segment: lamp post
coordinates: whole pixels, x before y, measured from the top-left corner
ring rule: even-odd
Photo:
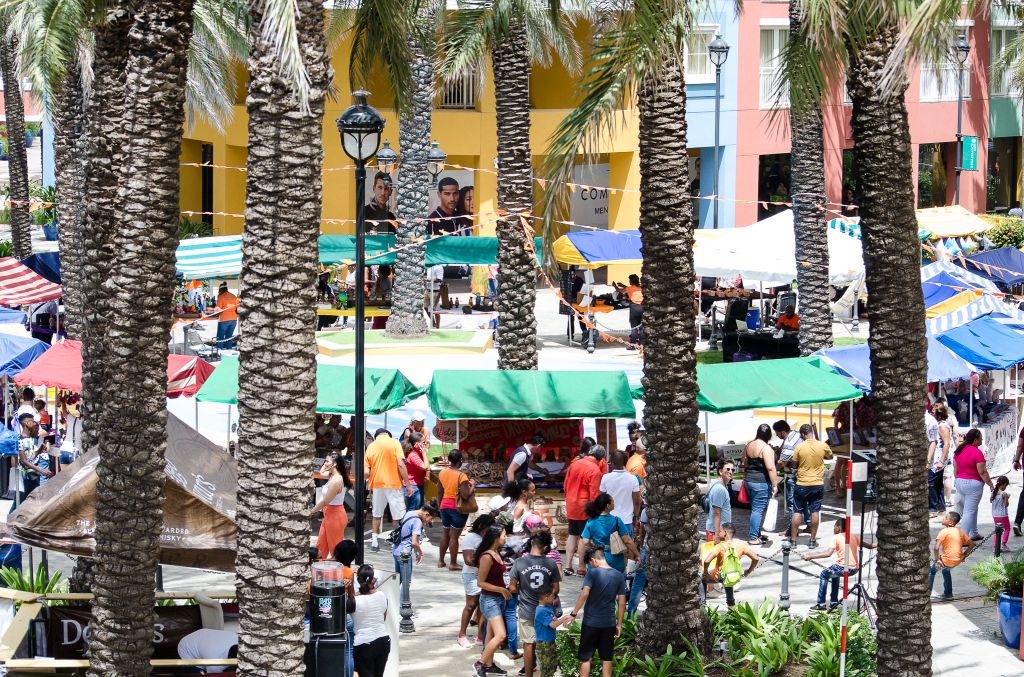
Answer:
[[[443,170],[447,159],[447,155],[439,146],[438,141],[433,141],[427,155],[427,168],[428,172],[431,176],[432,184],[432,188],[437,188],[438,177]]]
[[[390,175],[394,172],[398,164],[398,153],[392,149],[389,141],[384,141],[383,146],[376,154],[376,165],[378,170]]]
[[[354,455],[356,488],[355,503],[354,530],[357,547],[357,563],[363,563],[364,547],[364,525],[366,494],[364,474],[365,430],[364,383],[364,316],[365,294],[365,197],[366,163],[378,151],[385,122],[378,112],[366,102],[369,92],[359,90],[353,93],[354,104],[346,109],[336,121],[345,153],[356,162],[356,231],[355,382],[355,408]]]
[[[720,98],[721,68],[727,59],[730,47],[719,33],[709,45],[709,57],[715,66],[715,115],[714,138],[713,189],[714,193],[713,206],[713,228],[718,229],[719,154],[720,116]]]
[[[960,183],[963,147],[962,123],[963,77],[964,68],[970,53],[970,46],[965,35],[961,34],[954,45],[953,53],[958,65],[958,92],[957,115],[957,148],[955,172],[955,204],[960,205]]]

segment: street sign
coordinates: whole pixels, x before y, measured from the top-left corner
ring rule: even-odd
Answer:
[[[962,149],[962,155],[961,170],[976,171],[978,162],[978,136],[964,136],[962,139],[963,148]]]

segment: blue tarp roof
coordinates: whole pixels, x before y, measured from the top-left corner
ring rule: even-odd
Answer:
[[[960,357],[981,369],[1004,369],[1024,361],[1024,335],[1007,327],[988,316],[983,316],[938,336],[939,341]]]
[[[990,279],[1001,285],[1010,286],[1024,282],[1024,253],[1014,247],[1004,247],[997,249],[980,252],[967,257],[966,262],[954,258],[954,263],[971,272]]]
[[[23,324],[27,322],[27,314],[23,311],[15,309],[0,307],[0,323],[16,323]]]
[[[0,334],[0,376],[15,376],[25,369],[30,363],[45,352],[50,346],[41,341],[27,336],[23,337],[14,335]]]
[[[964,291],[974,287],[947,273],[943,272],[921,283],[924,296],[925,308],[930,308]]]
[[[858,387],[867,392],[871,391],[870,353],[868,343],[820,350],[815,354],[821,357],[839,373],[853,379]],[[933,337],[928,337],[928,364],[927,381],[945,382],[969,377],[977,369]]]
[[[61,284],[61,269],[59,253],[55,252],[44,252],[31,255],[21,260],[21,263],[32,270],[45,279],[56,284]]]

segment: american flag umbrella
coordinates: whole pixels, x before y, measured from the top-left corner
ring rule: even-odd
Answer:
[[[9,306],[15,306],[59,299],[62,295],[62,291],[60,286],[45,279],[12,257],[0,258],[0,303]]]

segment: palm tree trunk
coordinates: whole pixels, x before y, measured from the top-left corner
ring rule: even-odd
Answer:
[[[425,245],[410,245],[426,237],[426,225],[411,219],[426,216],[430,178],[427,168],[427,155],[431,140],[434,72],[434,61],[414,35],[410,40],[410,50],[413,56],[411,67],[414,85],[411,105],[401,113],[399,124],[399,142],[401,153],[398,193],[398,218],[405,220],[398,223],[396,240],[399,250],[396,255],[391,313],[386,326],[386,335],[398,338],[413,338],[426,336],[428,332],[423,303],[424,281]],[[420,25],[433,20],[429,5],[421,13],[419,20]]]
[[[695,310],[689,296],[679,301],[680,280],[686,290],[695,277],[693,257],[694,233],[691,202],[685,194],[689,184],[686,148],[686,99],[683,72],[677,64],[669,64],[656,81],[646,81],[639,92],[639,149],[641,180],[640,232],[643,243],[644,347],[645,427],[648,432],[648,499],[649,512],[647,609],[641,617],[641,646],[648,655],[661,656],[670,644],[677,646],[681,633],[707,654],[712,634],[698,597],[698,541],[691,536],[697,531],[697,479],[700,474],[698,454],[698,412],[696,400]]]
[[[24,140],[25,126],[21,82],[17,68],[18,37],[9,35],[9,21],[3,18],[0,22],[0,75],[6,84],[4,99],[4,110],[8,135],[8,162],[10,179],[11,203],[10,217],[13,251],[16,258],[21,259],[32,254],[31,231],[29,221],[29,187],[26,149]]]
[[[931,615],[927,585],[930,547],[926,478],[923,470],[926,460],[922,399],[926,384],[926,347],[923,297],[919,279],[920,254],[914,205],[911,141],[904,95],[908,83],[904,72],[893,94],[884,96],[881,84],[882,72],[899,34],[896,25],[881,25],[851,60],[849,75],[860,202],[866,281],[870,299],[870,331],[871,373],[878,420],[878,603],[878,675],[931,676]]]
[[[58,202],[57,208],[61,258],[63,263],[61,280],[65,310],[65,327],[69,338],[81,340],[85,281],[82,276],[82,230],[84,226],[85,178],[86,145],[83,131],[85,123],[85,107],[80,70],[76,64],[70,69],[59,93],[54,113],[56,130],[54,148]]]
[[[795,107],[790,107],[791,145],[791,168],[795,246],[800,321],[799,338],[801,355],[807,355],[832,344],[832,321],[829,303],[829,260],[826,213],[821,209],[826,200],[825,190],[823,125],[820,93],[814,93],[805,98],[818,102],[807,110],[799,110]],[[789,0],[790,40],[801,40],[802,0]]]
[[[310,83],[309,108],[305,113],[296,102],[291,84],[282,79],[273,41],[264,38],[264,2],[253,2],[248,94],[249,138],[260,142],[250,144],[246,191],[247,198],[241,283],[239,403],[238,492],[236,581],[239,603],[239,675],[300,675],[303,670],[303,601],[308,574],[310,467],[314,450],[314,412],[316,397],[314,319],[317,261],[317,228],[321,215],[322,123],[326,90],[331,78],[323,26],[322,3],[317,0],[297,1],[297,35]]]
[[[521,17],[515,16],[510,21],[508,35],[493,47],[492,58],[496,103],[498,170],[498,207],[511,215],[497,223],[499,273],[498,278],[498,368],[503,369],[533,370],[537,368],[535,303],[536,267],[532,237],[533,229],[528,217],[516,215],[532,212],[533,202],[530,130],[529,79],[531,70],[525,25]]]
[[[108,357],[110,374],[133,374],[133,387],[120,389],[118,400],[104,405],[133,412],[131,420],[108,415],[101,439],[97,492],[94,604],[90,648],[90,675],[149,675],[154,619],[154,583],[163,524],[164,458],[167,443],[166,373],[179,215],[179,163],[182,136],[188,47],[192,26],[192,0],[152,0],[140,6],[129,31],[125,92],[131,123],[118,199],[123,208],[114,235],[116,255],[112,278]]]

